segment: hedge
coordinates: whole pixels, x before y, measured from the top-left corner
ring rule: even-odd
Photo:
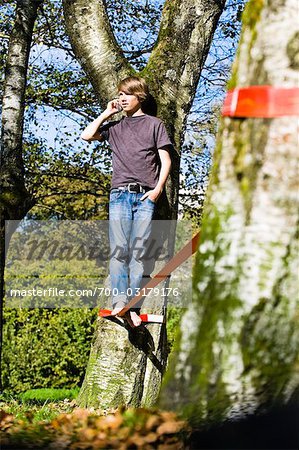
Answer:
[[[86,308],[78,309],[4,309],[2,380],[4,391],[20,392],[36,388],[75,388],[82,383],[89,355],[91,342],[93,334],[97,311]]]

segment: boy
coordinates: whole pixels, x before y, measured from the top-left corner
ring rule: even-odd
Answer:
[[[151,225],[156,203],[161,194],[170,171],[171,163],[169,152],[171,142],[168,136],[163,122],[158,118],[145,114],[144,106],[150,95],[147,85],[143,79],[135,76],[122,80],[118,87],[118,98],[109,102],[105,111],[86,128],[81,135],[82,139],[89,141],[98,140],[108,140],[112,151],[112,165],[113,171],[109,205],[110,272],[113,311],[111,315],[117,315],[124,306],[138,293],[145,275],[144,258],[146,251],[146,243],[150,235]],[[133,328],[141,324],[141,320],[135,311],[130,310],[126,315],[126,319]],[[116,121],[104,122],[122,110],[127,115]]]

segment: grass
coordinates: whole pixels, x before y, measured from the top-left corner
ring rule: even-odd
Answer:
[[[68,400],[72,400],[76,398],[79,392],[79,388],[73,389],[60,389],[44,388],[42,389],[35,389],[29,390],[19,395],[19,399],[24,403],[38,404],[42,404],[49,401],[54,402],[62,401],[66,399]]]
[[[18,420],[35,423],[41,421],[48,421],[53,419],[62,413],[71,413],[75,406],[74,400],[76,397],[79,391],[78,389],[32,389],[18,395],[6,394],[0,395],[0,409],[4,410],[5,412],[13,415]]]

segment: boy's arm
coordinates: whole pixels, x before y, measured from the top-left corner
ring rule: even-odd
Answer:
[[[110,118],[110,117],[119,112],[118,101],[119,100],[113,100],[109,102],[108,103],[106,110],[101,113],[99,117],[98,117],[85,128],[81,135],[82,139],[90,142],[93,141],[97,140],[102,141],[103,139],[102,135],[100,134],[98,130],[102,124]]]
[[[147,192],[141,197],[141,201],[148,197],[153,201],[156,202],[162,193],[165,184],[171,169],[171,159],[168,151],[163,149],[158,149],[159,156],[161,161],[161,166],[158,183],[154,189]]]

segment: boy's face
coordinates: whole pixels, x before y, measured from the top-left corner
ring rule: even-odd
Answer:
[[[118,92],[119,102],[122,108],[127,115],[131,115],[138,111],[141,107],[141,103],[137,96],[133,94],[129,94],[123,91]]]

